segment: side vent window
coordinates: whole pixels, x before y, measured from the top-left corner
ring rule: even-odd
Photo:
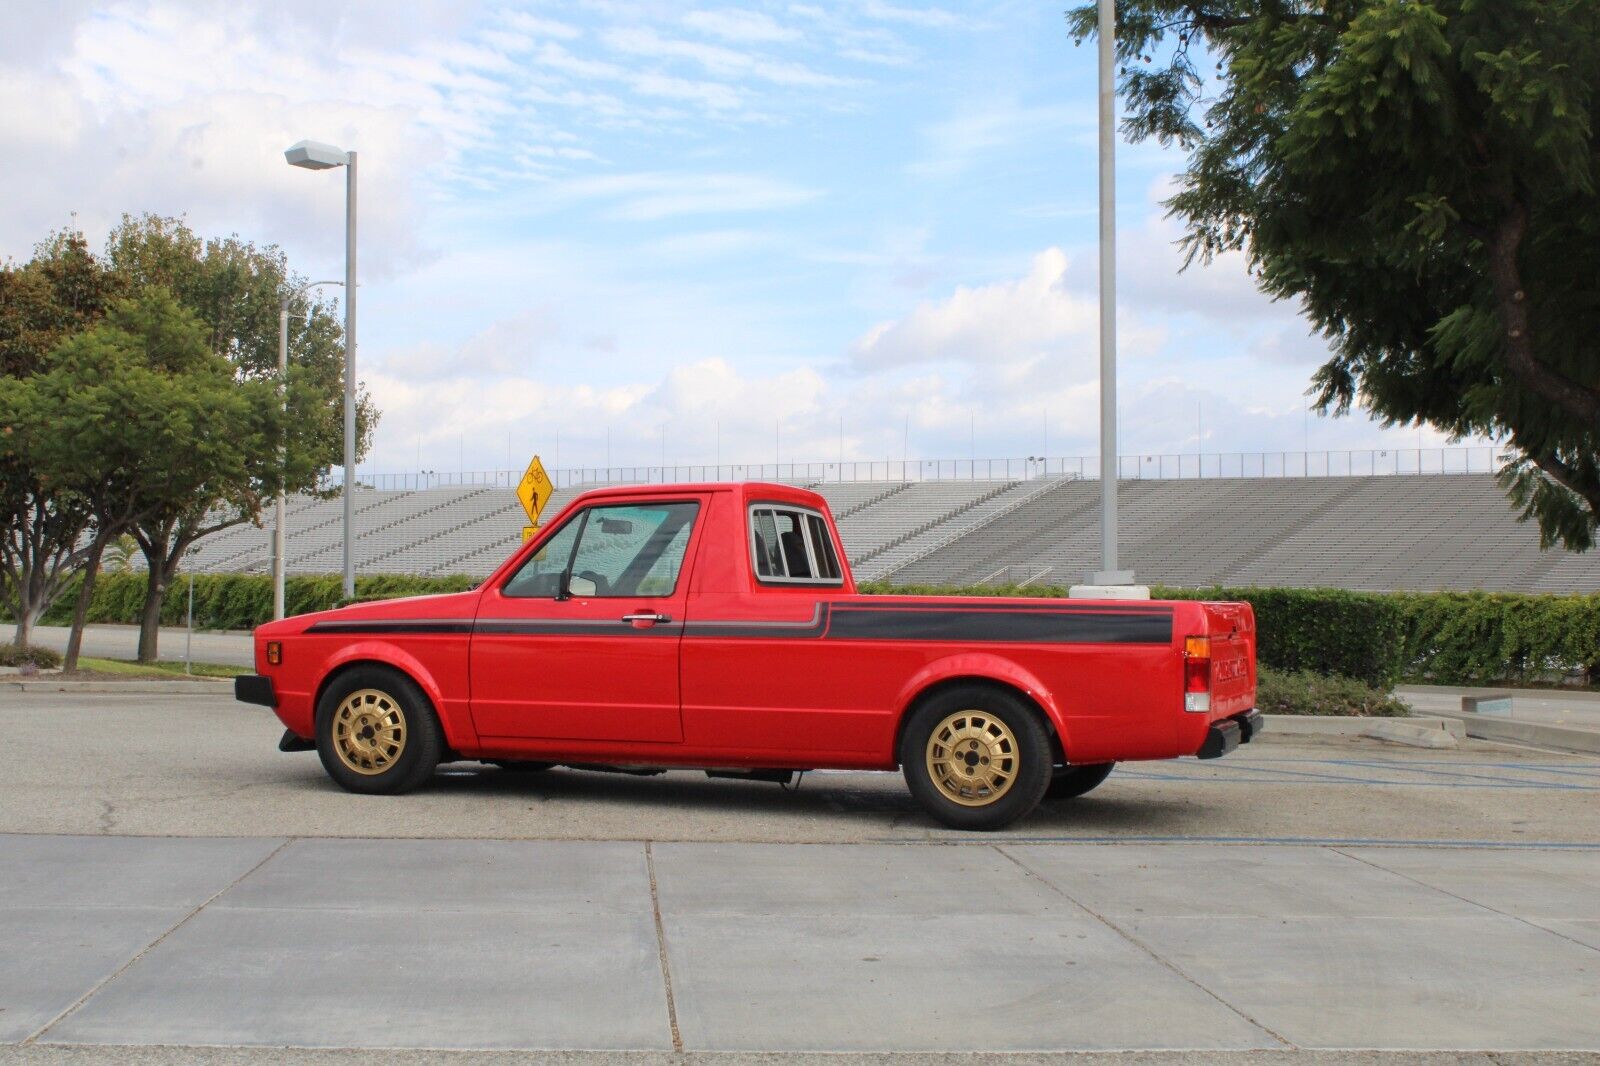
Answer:
[[[812,510],[775,505],[755,505],[750,508],[750,535],[752,563],[758,579],[764,584],[842,585],[842,571],[827,524],[822,515]]]

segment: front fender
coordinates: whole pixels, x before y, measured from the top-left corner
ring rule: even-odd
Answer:
[[[944,657],[928,663],[908,680],[897,697],[897,709],[902,723],[907,712],[928,689],[941,683],[958,680],[989,681],[998,682],[1021,691],[1042,709],[1056,732],[1064,750],[1070,750],[1067,723],[1053,695],[1031,671],[1002,655],[988,652],[967,652]]]
[[[467,714],[457,712],[457,702],[446,701],[442,687],[433,672],[416,656],[395,644],[374,640],[367,640],[340,646],[324,663],[317,692],[317,699],[333,674],[346,666],[359,662],[368,662],[391,667],[408,675],[423,691],[434,707],[449,746],[458,752],[477,749],[478,739]]]

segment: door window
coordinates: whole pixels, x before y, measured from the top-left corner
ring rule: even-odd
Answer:
[[[568,570],[578,536],[583,524],[584,514],[579,514],[568,521],[547,540],[539,550],[529,557],[503,588],[503,595],[527,598],[555,598],[562,595],[564,577]]]
[[[507,596],[650,597],[672,596],[677,586],[698,506],[695,502],[591,507],[573,519],[505,585]]]

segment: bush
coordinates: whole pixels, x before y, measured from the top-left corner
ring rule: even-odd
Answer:
[[[1264,714],[1335,716],[1392,717],[1407,716],[1410,712],[1406,704],[1383,691],[1351,678],[1325,675],[1306,670],[1282,671],[1262,666],[1258,671],[1256,707]]]
[[[23,648],[13,643],[2,643],[0,647],[0,667],[20,667],[26,664],[31,664],[41,669],[54,669],[61,665],[62,658],[60,654],[48,648],[33,646]]]
[[[194,617],[196,629],[253,629],[272,618],[272,581],[270,575],[242,574],[202,574],[194,576]],[[147,587],[147,574],[139,573],[99,575],[86,619],[92,623],[138,624]],[[425,577],[406,575],[373,575],[357,577],[355,600],[365,600],[462,591],[474,587],[478,580],[467,576]],[[339,575],[290,577],[285,582],[286,612],[291,615],[330,609],[345,602]],[[180,574],[165,594],[161,619],[163,625],[183,625],[187,616],[189,576]],[[69,625],[78,587],[75,581],[44,616],[44,624]]]
[[[1469,592],[1396,595],[1406,630],[1405,677],[1420,682],[1459,684],[1557,682],[1574,673],[1591,682],[1600,668],[1600,595],[1524,595]]]

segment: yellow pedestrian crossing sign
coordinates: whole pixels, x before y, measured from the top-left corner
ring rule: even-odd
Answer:
[[[539,457],[535,454],[516,489],[516,495],[528,516],[530,524],[523,529],[523,541],[530,539],[538,530],[539,516],[552,494],[554,487]]]

